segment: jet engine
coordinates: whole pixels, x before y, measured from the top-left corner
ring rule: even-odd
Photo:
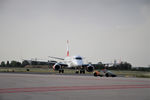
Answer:
[[[94,65],[93,67],[90,63],[87,67],[87,71],[89,72],[93,72],[94,69]]]
[[[58,71],[59,70],[61,69],[61,65],[58,63],[56,63],[53,67],[53,69]]]

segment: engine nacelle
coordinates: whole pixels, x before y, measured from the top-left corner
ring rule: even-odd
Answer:
[[[61,69],[61,65],[58,63],[56,63],[53,67],[54,70],[57,70]]]
[[[93,67],[90,63],[87,67],[87,71],[89,72],[93,72],[94,70],[94,65]]]

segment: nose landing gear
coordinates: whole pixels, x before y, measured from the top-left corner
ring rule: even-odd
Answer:
[[[64,69],[60,69],[59,72],[60,73],[64,73]]]

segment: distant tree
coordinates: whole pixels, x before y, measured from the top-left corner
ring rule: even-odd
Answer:
[[[131,70],[132,69],[132,65],[130,63],[126,62],[121,62],[121,63],[114,66],[110,67],[110,69],[119,70]]]
[[[11,61],[10,65],[13,67],[16,67],[16,61]]]
[[[6,66],[6,67],[10,67],[9,61],[7,61]]]
[[[145,71],[150,72],[150,67],[135,67],[131,69],[134,71]]]
[[[99,65],[102,65],[102,62],[98,62]]]
[[[129,63],[125,62],[124,65],[124,69],[127,70],[131,70],[132,69],[132,65]]]
[[[116,69],[121,70],[131,70],[132,69],[132,65],[130,63],[124,62],[122,62],[116,66]]]
[[[11,61],[11,64],[9,64],[13,67],[21,67],[21,63],[17,61]]]
[[[21,67],[21,62],[16,61],[18,62],[16,62],[16,67]]]
[[[11,60],[10,66],[15,67],[16,63],[17,62],[13,60],[12,62]]]
[[[27,65],[29,65],[31,64],[27,61],[25,60],[23,61],[21,66],[24,67]]]
[[[98,62],[97,64],[93,64],[95,69],[104,69],[105,67],[104,63],[103,65],[102,62]]]
[[[4,61],[1,62],[1,67],[5,67],[6,66]]]

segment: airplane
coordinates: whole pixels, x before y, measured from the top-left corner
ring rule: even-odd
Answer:
[[[49,61],[50,60],[46,61],[43,59],[31,58],[30,60],[24,59],[22,59],[22,62],[26,64],[24,65],[40,65],[40,64],[44,65],[42,64],[49,65],[49,63],[53,62],[54,64],[54,62],[57,63],[57,61],[51,61],[53,60]]]
[[[71,68],[75,68],[76,70],[76,72],[75,73],[79,74],[77,73],[83,74],[81,73],[85,74],[85,71],[89,72],[93,72],[94,68],[95,67],[91,64],[84,64],[83,61],[83,57],[82,57],[78,55],[74,56],[70,56],[69,53],[69,42],[67,39],[67,56],[64,58],[55,57],[49,56],[51,58],[63,61],[64,62],[59,62],[55,63],[54,62],[52,67],[55,71],[59,71],[59,73],[64,73],[64,67]],[[51,62],[50,62],[51,64],[53,63]]]

